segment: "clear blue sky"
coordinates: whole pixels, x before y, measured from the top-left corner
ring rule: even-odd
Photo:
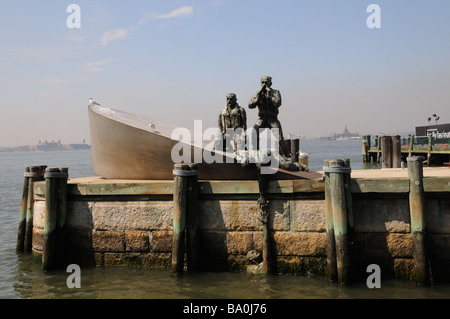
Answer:
[[[308,136],[322,136],[343,131],[345,123],[352,132],[367,133],[412,131],[416,125],[426,125],[428,116],[439,114],[441,123],[450,123],[450,1],[434,1],[292,0],[268,1],[261,0],[149,1],[104,0],[100,1],[22,1],[2,0],[0,4],[0,146],[36,144],[38,140],[60,140],[64,143],[80,142],[85,137],[89,143],[88,97],[92,97],[105,106],[143,115],[191,128],[195,119],[203,119],[204,128],[215,126],[219,110],[225,105],[225,95],[230,92],[236,93],[239,104],[247,108],[249,127],[255,122],[257,110],[248,110],[247,103],[259,86],[261,75],[273,76],[273,87],[280,90],[283,100],[279,116],[285,132]],[[381,28],[368,28],[366,21],[371,13],[366,12],[367,5],[377,3],[381,10]],[[80,28],[68,29],[66,21],[70,14],[65,9],[72,3],[80,5]]]

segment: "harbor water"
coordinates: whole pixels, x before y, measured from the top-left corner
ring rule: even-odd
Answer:
[[[69,274],[64,270],[55,272],[43,273],[39,265],[33,262],[28,254],[16,254],[15,249],[21,202],[23,175],[26,165],[69,166],[69,177],[93,176],[91,165],[90,151],[79,151],[0,153],[0,298],[5,299],[134,299],[180,299],[184,298],[207,299],[333,299],[356,299],[360,298],[381,299],[437,299],[450,298],[450,284],[436,284],[429,287],[416,287],[415,282],[400,280],[381,280],[381,288],[368,288],[364,282],[344,288],[328,282],[325,276],[309,274],[293,276],[285,275],[264,276],[241,273],[205,273],[174,275],[167,269],[121,268],[91,268],[81,269],[81,288],[69,288],[67,284]],[[375,163],[366,168],[362,162],[361,147],[361,140],[301,142],[301,151],[309,153],[309,167],[313,170],[321,170],[325,158],[350,158],[352,169],[379,168]]]

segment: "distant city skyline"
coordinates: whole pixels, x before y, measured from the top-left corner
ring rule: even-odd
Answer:
[[[192,129],[195,120],[203,120],[204,127],[216,126],[218,114],[225,104],[226,93],[236,93],[238,103],[247,109],[249,127],[256,121],[257,111],[248,109],[247,104],[253,93],[259,89],[261,76],[270,75],[273,79],[273,88],[280,90],[282,99],[279,117],[285,131],[299,136],[318,137],[342,132],[346,124],[350,132],[362,134],[412,132],[416,126],[427,125],[432,114],[440,115],[439,123],[450,123],[450,92],[448,86],[450,75],[450,2],[417,0],[377,1],[285,0],[276,2],[263,0],[235,1],[223,0],[165,1],[80,1],[64,2],[47,0],[37,2],[7,1],[0,4],[0,94],[2,98],[0,122],[0,146],[31,145],[43,140],[60,140],[64,143],[90,143],[89,123],[87,109],[89,96],[104,106],[151,117]]]

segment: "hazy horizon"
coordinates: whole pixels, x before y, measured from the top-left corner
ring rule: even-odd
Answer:
[[[259,89],[261,76],[270,75],[273,79],[273,88],[280,90],[282,99],[279,117],[284,132],[307,137],[319,137],[342,132],[346,124],[349,131],[361,134],[408,132],[428,123],[427,118],[434,114],[440,115],[439,123],[450,123],[448,80],[450,76],[450,2],[438,1],[330,1],[230,1],[224,0],[196,1],[73,1],[79,8],[79,27],[70,24],[78,20],[68,20],[74,11],[66,12],[70,3],[47,0],[38,2],[4,1],[0,15],[0,88],[2,111],[0,119],[0,147],[34,145],[40,140],[61,140],[62,144],[81,143],[82,139],[91,144],[87,109],[89,96],[107,107],[155,118],[191,129],[195,120],[203,120],[204,127],[215,127],[219,112],[225,105],[226,93],[236,92],[238,103],[246,108],[249,127],[257,120],[257,111],[248,109],[247,105],[253,93]],[[369,4],[378,4],[380,28],[369,28],[367,21],[373,12],[367,12]]]

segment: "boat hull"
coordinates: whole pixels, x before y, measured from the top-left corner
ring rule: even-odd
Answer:
[[[173,170],[174,164],[171,154],[173,147],[180,141],[171,139],[171,133],[176,126],[160,122],[156,120],[111,109],[90,105],[89,110],[89,119],[91,142],[92,165],[94,173],[104,178],[113,179],[162,180],[173,179]],[[209,164],[201,161],[198,165],[198,178],[205,180],[253,180],[258,178],[256,166],[244,167],[238,163],[215,163]],[[280,169],[276,173],[268,175],[270,179],[312,179],[319,178],[320,174],[313,172],[291,172]],[[192,157],[194,153],[203,150],[190,145]],[[151,121],[153,128],[148,126]]]

